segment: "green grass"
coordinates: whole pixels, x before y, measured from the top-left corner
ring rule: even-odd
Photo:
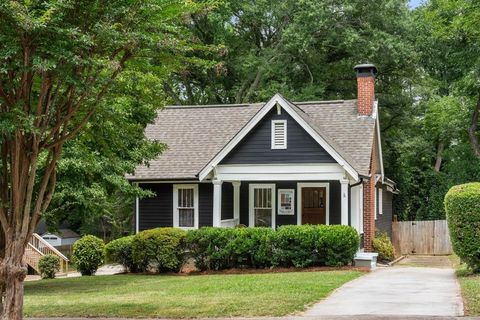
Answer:
[[[456,274],[458,278],[461,289],[465,307],[466,315],[471,316],[480,316],[480,274],[473,274],[467,269],[466,265],[461,263],[458,257],[452,254],[451,258],[454,265],[457,270]]]
[[[237,316],[280,316],[303,310],[309,305],[327,296],[334,289],[362,274],[356,271],[342,271],[276,273],[233,275],[171,276],[163,275],[124,275],[88,277],[34,281],[25,283],[25,315],[29,317],[60,317],[64,316],[77,317],[169,317],[173,318]]]

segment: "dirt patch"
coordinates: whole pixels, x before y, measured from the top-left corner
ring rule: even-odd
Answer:
[[[337,271],[356,271],[368,273],[371,270],[367,267],[343,266],[337,267],[321,267],[299,268],[268,268],[262,269],[244,268],[234,268],[222,270],[216,270],[198,271],[194,269],[186,273],[184,268],[180,273],[174,273],[172,272],[159,274],[161,275],[180,276],[190,276],[213,275],[224,275],[247,274],[259,274],[278,273],[301,272],[314,272]],[[128,275],[136,275],[140,274],[145,275],[159,275],[158,273],[149,272],[145,273],[128,273]]]
[[[451,259],[447,256],[442,256],[420,255],[409,255],[402,260],[398,262],[395,266],[414,267],[419,267],[440,268],[452,268],[452,264]]]

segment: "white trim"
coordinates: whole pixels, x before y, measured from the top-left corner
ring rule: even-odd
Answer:
[[[378,190],[378,212],[381,216],[383,213],[383,190],[384,189],[380,188]]]
[[[140,215],[139,210],[139,198],[138,195],[135,199],[135,233],[138,233],[139,231],[139,219]],[[138,187],[139,187],[139,183],[137,182],[133,184],[137,186]]]
[[[135,233],[138,233],[139,231],[139,215],[140,217],[139,208],[139,199],[137,195],[135,202],[136,214],[136,220]]]
[[[213,201],[212,226],[215,227],[220,227],[221,225],[221,218],[222,196],[222,187],[223,181],[219,180],[214,180],[213,182],[212,180],[213,188]]]
[[[377,194],[378,190],[375,186],[374,189],[374,217],[376,221],[377,219]]]
[[[362,186],[361,185],[358,185],[351,187],[350,191],[351,215],[351,226],[355,228],[359,234],[363,233],[363,230],[361,228],[361,222],[362,216],[361,203],[362,205],[361,198],[361,190]]]
[[[185,229],[198,229],[199,223],[199,201],[198,184],[173,184],[173,227]],[[178,190],[184,188],[193,188],[194,192],[194,227],[179,227],[178,204]]]
[[[270,188],[272,197],[271,201],[272,209],[272,228],[276,228],[276,188],[275,184],[249,184],[249,227],[255,227],[255,222],[254,224],[255,219],[254,214],[254,189],[257,188]]]
[[[287,120],[272,120],[271,123],[271,149],[287,149]],[[277,145],[275,144],[276,130],[276,125],[279,124],[283,124],[283,130],[284,128],[283,137],[283,144],[281,145]]]
[[[381,139],[380,124],[379,117],[377,117],[376,120],[376,127],[377,143],[379,160],[380,164],[381,174],[381,178],[382,184],[384,181],[384,175],[383,156],[382,147],[381,143]],[[378,109],[378,101],[375,101],[375,109],[379,110]],[[376,173],[371,173],[372,175]]]
[[[199,176],[200,181],[204,180],[208,175],[220,162],[255,126],[277,103],[296,121],[302,126],[304,130],[312,136],[337,162],[341,166],[348,172],[355,181],[359,181],[358,174],[348,162],[341,157],[320,135],[293,110],[285,99],[278,94],[275,94],[255,115],[237,134],[234,138],[230,140],[214,158],[200,171]]]
[[[233,211],[234,219],[236,219],[239,223],[240,219],[240,190],[241,182],[239,181],[234,181],[232,182],[233,190]]]
[[[292,181],[306,181],[339,180],[343,179],[345,174],[343,168],[337,163],[327,163],[323,164],[284,164],[280,165],[276,164],[246,165],[218,165],[215,170],[217,179],[228,181]]]
[[[360,233],[363,234],[364,232],[364,185],[363,183],[359,185],[360,187],[360,221],[359,225]]]
[[[329,205],[330,200],[329,183],[297,183],[297,225],[302,225],[302,203],[301,199],[302,195],[302,188],[307,187],[325,187],[326,189],[326,196],[325,194],[326,201],[325,205],[326,219],[326,225],[329,225],[330,216]]]
[[[344,225],[349,225],[348,218],[348,204],[349,200],[348,189],[349,181],[347,180],[340,180],[341,186],[341,224]]]

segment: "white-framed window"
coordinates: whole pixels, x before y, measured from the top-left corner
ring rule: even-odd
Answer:
[[[198,228],[199,215],[198,196],[198,185],[194,184],[174,184],[173,187],[173,226],[176,227],[188,229],[194,229]]]
[[[286,149],[287,147],[287,120],[272,120],[271,127],[272,127],[271,132],[271,149]]]
[[[275,227],[275,184],[249,184],[249,226],[254,227]]]
[[[375,186],[374,191],[374,216],[375,220],[377,220],[378,208],[377,202],[378,198],[377,196],[378,190]]]
[[[383,190],[384,189],[380,188],[378,190],[378,214],[382,215],[383,213]]]

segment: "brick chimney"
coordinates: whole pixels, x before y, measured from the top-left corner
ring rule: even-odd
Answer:
[[[373,106],[375,99],[375,77],[377,72],[377,68],[372,64],[361,64],[355,66],[354,69],[356,71],[357,83],[357,102],[358,114],[362,116],[369,116],[372,114]]]

